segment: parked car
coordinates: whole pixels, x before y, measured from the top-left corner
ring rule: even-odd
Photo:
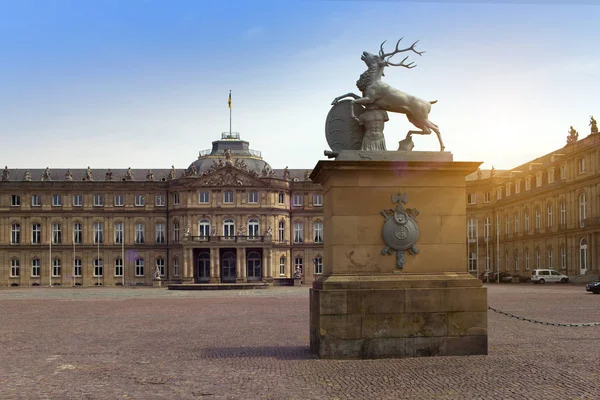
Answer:
[[[486,283],[488,282],[487,278],[489,275],[489,283],[497,283],[498,281],[498,273],[496,272],[488,271],[490,272],[485,272],[481,274],[479,278],[482,282]],[[500,282],[506,283],[508,282],[512,282],[513,276],[506,272],[500,272]]]
[[[529,276],[515,275],[513,277],[513,283],[515,280],[519,283],[527,283],[531,282],[531,278]]]
[[[535,283],[543,284],[547,282],[562,283],[569,283],[569,277],[551,269],[534,269],[531,275],[531,281]]]
[[[586,291],[591,292],[594,294],[600,294],[600,276],[599,276],[597,281],[593,281],[586,284]]]

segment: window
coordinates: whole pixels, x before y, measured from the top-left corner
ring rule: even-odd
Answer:
[[[144,260],[139,258],[136,258],[135,263],[135,275],[139,277],[142,276],[144,276]]]
[[[301,194],[294,194],[293,197],[293,206],[302,206],[303,204],[303,195]]]
[[[539,207],[535,212],[535,227],[536,231],[539,231],[541,228],[541,213]]]
[[[226,219],[223,224],[223,235],[227,237],[233,237],[235,233],[235,224],[233,220],[231,219]]]
[[[509,253],[507,250],[505,253],[505,267],[506,271],[509,271],[510,269],[510,262]]]
[[[209,220],[205,219],[204,219],[200,221],[199,226],[199,236],[204,237],[208,237],[210,234],[210,224]]]
[[[35,224],[32,224],[32,244],[41,244],[41,225],[37,223],[33,223]]]
[[[560,166],[560,179],[562,180],[566,179],[566,165],[564,164]]]
[[[278,200],[279,204],[285,204],[285,193],[283,192],[279,192],[278,195]]]
[[[123,259],[119,258],[117,258],[115,259],[114,268],[114,276],[123,276]]]
[[[294,277],[301,278],[303,275],[303,261],[302,257],[298,256],[296,256],[294,262]]]
[[[258,237],[259,235],[259,221],[255,219],[250,219],[248,223],[248,236],[251,237]]]
[[[552,264],[552,248],[549,247],[547,250],[547,268],[551,269],[553,265]]]
[[[62,196],[57,194],[53,194],[53,199],[52,206],[57,206],[55,207],[62,206]]]
[[[527,191],[531,189],[531,177],[527,177],[525,181],[525,190]]]
[[[144,242],[145,225],[142,223],[139,223],[135,224],[135,243],[138,244],[143,244]]]
[[[580,227],[584,227],[584,221],[587,217],[587,202],[585,193],[581,193],[579,197],[579,219]]]
[[[485,265],[486,271],[490,271],[491,265],[491,260],[490,253],[487,253],[485,256]]]
[[[585,172],[585,160],[584,158],[580,158],[578,161],[578,170],[580,174],[586,173]]]
[[[542,186],[542,174],[541,172],[536,175],[536,187],[538,187]]]
[[[52,225],[52,243],[54,244],[58,244],[62,243],[62,235],[61,224],[57,223],[53,224]]]
[[[294,225],[294,243],[302,243],[303,241],[303,223],[301,222],[295,222]]]
[[[518,213],[515,213],[514,216],[514,233],[517,234],[518,234],[519,230],[519,217]]]
[[[315,267],[314,274],[322,274],[323,272],[323,260],[321,256],[317,256],[315,259]]]
[[[174,236],[174,242],[177,243],[179,242],[180,238],[180,233],[179,222],[174,222],[173,226]]]
[[[103,260],[101,259],[96,258],[95,260],[94,258],[94,269],[93,276],[96,277],[102,277],[103,275]]]
[[[467,196],[467,203],[470,204],[476,204],[476,194],[474,193],[469,193]]]
[[[145,196],[143,195],[135,195],[135,206],[137,207],[141,207],[145,205]]]
[[[279,221],[278,224],[278,238],[280,243],[284,243],[286,241],[285,238],[285,221]]]
[[[319,221],[315,222],[313,227],[314,229],[314,243],[323,243],[323,223]]]
[[[156,235],[156,243],[159,244],[164,244],[165,242],[165,224],[163,223],[159,223],[155,225]]]
[[[553,208],[551,204],[548,204],[547,207],[547,227],[549,230],[552,226],[553,224]]]
[[[114,226],[114,243],[117,244],[121,244],[123,243],[124,229],[124,223],[115,223]]]
[[[524,258],[525,266],[525,270],[529,270],[529,250],[527,247],[524,252]]]
[[[256,191],[249,191],[248,194],[248,203],[254,204],[258,203],[258,192]]]
[[[486,216],[484,222],[484,239],[487,241],[489,239],[490,231],[490,218]]]
[[[223,202],[226,204],[233,204],[234,200],[234,195],[233,191],[224,191],[223,196]]]
[[[477,261],[476,252],[471,252],[469,253],[468,264],[468,268],[469,272],[476,272],[477,270]]]
[[[529,232],[530,230],[530,222],[529,211],[526,210],[524,216],[524,224],[525,222],[524,230],[525,232]]]
[[[507,197],[511,195],[511,185],[512,185],[511,183],[507,183],[506,186],[506,195]]]
[[[286,271],[286,267],[285,263],[286,259],[285,256],[281,256],[279,262],[279,275],[281,276],[285,276]]]
[[[54,259],[52,263],[52,277],[60,277],[61,275],[61,260],[57,258],[58,259]]]
[[[323,204],[323,198],[322,194],[313,194],[313,205],[316,206],[322,206]]]
[[[20,196],[18,195],[11,195],[11,206],[12,206],[16,207],[21,205],[20,202]]]
[[[37,207],[41,206],[41,197],[38,195],[32,195],[31,202],[32,207]]]
[[[11,244],[19,244],[21,240],[21,228],[20,224],[11,224]]]
[[[496,190],[496,200],[501,200],[502,198],[502,192],[501,187],[498,187]]]
[[[535,266],[536,268],[540,268],[540,252],[539,248],[536,248],[535,253]]]
[[[34,277],[40,277],[40,260],[38,259],[33,259],[32,261],[32,265],[31,276]]]
[[[156,195],[155,200],[155,204],[158,208],[159,207],[165,206],[165,196],[163,195]]]
[[[551,169],[547,171],[547,180],[548,184],[549,184],[554,182],[554,169]]]
[[[560,223],[562,226],[566,225],[566,201],[565,203],[564,201],[560,203]]]
[[[73,206],[75,207],[79,207],[83,206],[83,196],[80,194],[77,194],[73,195]]]
[[[581,275],[585,274],[587,269],[587,242],[586,238],[581,238],[579,248],[580,254],[579,262],[580,267],[580,271],[579,271]]]
[[[490,196],[490,192],[484,192],[484,203],[489,203]]]
[[[179,266],[178,257],[175,256],[173,259],[173,266],[174,276],[178,277],[179,275],[180,277],[180,268]]]
[[[509,215],[506,215],[505,218],[505,233],[507,236],[510,232],[510,219]]]
[[[156,260],[156,269],[160,270],[159,271],[160,276],[165,276],[165,262],[164,258],[160,257],[159,256]]]
[[[563,270],[567,268],[567,262],[566,251],[566,247],[564,246],[562,246],[560,251],[561,255],[561,269],[563,269]]]
[[[514,257],[515,271],[519,271],[519,261],[518,252],[515,252]]]
[[[114,206],[119,207],[125,206],[124,205],[124,196],[122,195],[115,195],[114,198]]]
[[[82,244],[83,242],[82,237],[82,224],[80,223],[74,223],[73,226],[73,240],[75,244]]]
[[[210,193],[207,191],[203,191],[199,192],[199,203],[204,204],[208,204],[210,201]],[[230,202],[233,202],[233,192],[230,192],[232,197]],[[228,202],[226,201],[224,200],[224,202]]]
[[[12,259],[11,262],[10,276],[13,277],[19,277],[19,268],[20,264],[18,259]]]
[[[74,276],[77,277],[81,277],[82,275],[82,260],[79,258],[75,258],[74,263]]]
[[[176,193],[173,193],[173,204],[176,205],[180,204],[180,196],[178,192],[174,192]]]
[[[521,181],[519,180],[515,182],[515,194],[519,194],[521,191]]]
[[[105,206],[104,205],[104,195],[102,194],[95,194],[93,200],[93,205],[97,207]]]
[[[95,244],[99,244],[103,243],[103,223],[97,222],[95,223],[94,224],[94,239],[93,243]]]

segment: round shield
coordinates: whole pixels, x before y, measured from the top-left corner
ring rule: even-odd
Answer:
[[[418,238],[418,227],[412,218],[408,218],[404,224],[398,224],[393,217],[384,224],[383,231],[383,237],[386,245],[394,250],[402,251],[410,249],[415,245]]]
[[[362,142],[365,131],[364,126],[359,125],[357,121],[352,118],[351,113],[352,104],[350,99],[346,99],[340,101],[332,107],[327,116],[325,128],[326,139],[332,151],[337,152],[344,150],[360,150],[362,146]],[[354,104],[354,113],[357,118],[364,112],[364,108],[358,104]]]

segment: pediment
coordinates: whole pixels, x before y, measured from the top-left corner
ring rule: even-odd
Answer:
[[[212,169],[212,168],[206,172],[192,177],[197,178],[191,182],[191,186],[195,187],[218,186],[237,186],[241,187],[248,186],[266,186],[266,182],[253,173],[243,169],[237,168],[234,165],[229,164]]]

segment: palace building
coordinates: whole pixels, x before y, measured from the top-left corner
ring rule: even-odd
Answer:
[[[578,134],[572,127],[564,147],[509,170],[501,171],[478,171],[467,177],[467,247],[468,271],[478,276],[487,270],[502,271],[527,278],[533,269],[550,268],[572,277],[583,275],[597,276],[600,272],[599,264],[600,228],[600,136],[592,118],[592,134],[578,141]]]
[[[5,168],[0,183],[0,286],[75,285],[89,286],[152,285],[154,274],[160,274],[162,281],[175,283],[274,282],[281,278],[302,277],[303,281],[310,282],[322,271],[323,237],[322,187],[310,181],[308,170],[274,169],[236,133],[226,132],[185,169],[158,170],[58,169],[32,170]]]

